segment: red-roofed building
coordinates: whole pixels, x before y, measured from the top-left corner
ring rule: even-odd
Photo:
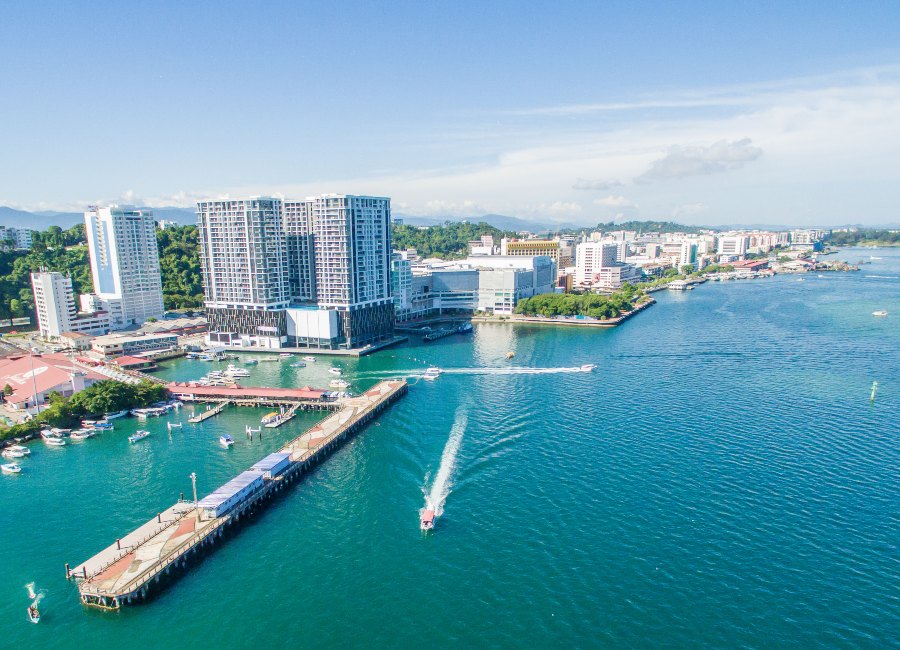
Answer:
[[[0,360],[0,389],[10,386],[13,390],[12,394],[5,397],[5,402],[13,409],[34,410],[36,396],[38,406],[47,403],[49,394],[55,391],[66,398],[98,381],[108,378],[97,373],[86,370],[72,363],[64,354],[47,354],[8,357]]]
[[[112,362],[122,368],[126,368],[132,370],[151,369],[155,369],[156,367],[152,359],[126,355],[124,355],[113,360]]]
[[[765,259],[751,259],[749,260],[744,260],[736,261],[731,263],[735,270],[753,271],[754,272],[763,270],[769,267],[769,261]]]

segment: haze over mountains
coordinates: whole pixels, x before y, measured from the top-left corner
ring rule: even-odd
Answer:
[[[501,230],[516,231],[527,231],[536,233],[551,232],[562,230],[588,230],[602,222],[601,218],[592,223],[575,223],[534,220],[499,214],[487,214],[475,217],[435,216],[419,216],[394,212],[392,217],[402,220],[404,224],[415,226],[432,226],[441,225],[448,221],[456,222],[465,221],[472,223],[484,222]],[[38,211],[32,212],[4,206],[0,206],[0,226],[37,229],[42,230],[52,226],[58,226],[65,229],[83,221],[83,212]],[[164,207],[160,208],[151,207],[157,220],[173,221],[183,225],[196,224],[196,212],[194,208]],[[787,230],[796,227],[783,224],[749,223],[728,224],[703,226],[718,230],[738,229]],[[900,224],[888,223],[878,226],[861,226],[857,224],[843,224],[843,226],[853,226],[871,228],[899,228]]]

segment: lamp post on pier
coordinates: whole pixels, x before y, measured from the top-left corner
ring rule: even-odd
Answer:
[[[193,496],[196,514],[197,521],[200,522],[200,514],[198,504],[196,484],[196,472],[191,472],[190,476],[192,483]]]

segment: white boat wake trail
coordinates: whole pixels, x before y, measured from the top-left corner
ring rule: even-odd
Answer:
[[[25,585],[29,598],[32,602],[31,604],[35,607],[37,607],[44,596],[43,592],[35,592],[35,584],[36,583],[32,582]]]
[[[442,454],[440,466],[436,474],[430,492],[425,493],[425,509],[433,510],[436,518],[442,515],[445,502],[452,489],[452,477],[456,463],[456,458],[467,424],[467,417],[464,406],[460,406],[457,411],[455,420]]]
[[[522,367],[475,367],[471,368],[443,368],[440,374],[457,375],[531,375],[573,373],[584,373],[590,371],[580,367],[554,367],[544,368]],[[399,369],[391,371],[375,371],[358,374],[359,377],[372,376],[415,377],[424,376],[424,370],[416,369]]]

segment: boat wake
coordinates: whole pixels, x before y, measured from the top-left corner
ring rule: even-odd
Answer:
[[[25,585],[25,589],[27,590],[29,600],[32,600],[31,605],[36,608],[44,597],[44,593],[41,591],[36,591],[35,585],[34,581]]]
[[[425,505],[422,511],[433,510],[435,518],[442,516],[446,500],[452,490],[452,478],[456,464],[456,459],[467,424],[467,416],[463,407],[461,405],[457,411],[454,423],[443,451],[439,468],[429,491],[424,486]]]
[[[441,368],[441,374],[464,375],[532,375],[591,372],[583,366],[581,367],[552,367],[544,368],[522,367],[483,367],[461,368]],[[400,369],[391,371],[374,371],[360,374],[359,376],[384,376],[416,378],[424,376],[425,371],[421,369]]]

